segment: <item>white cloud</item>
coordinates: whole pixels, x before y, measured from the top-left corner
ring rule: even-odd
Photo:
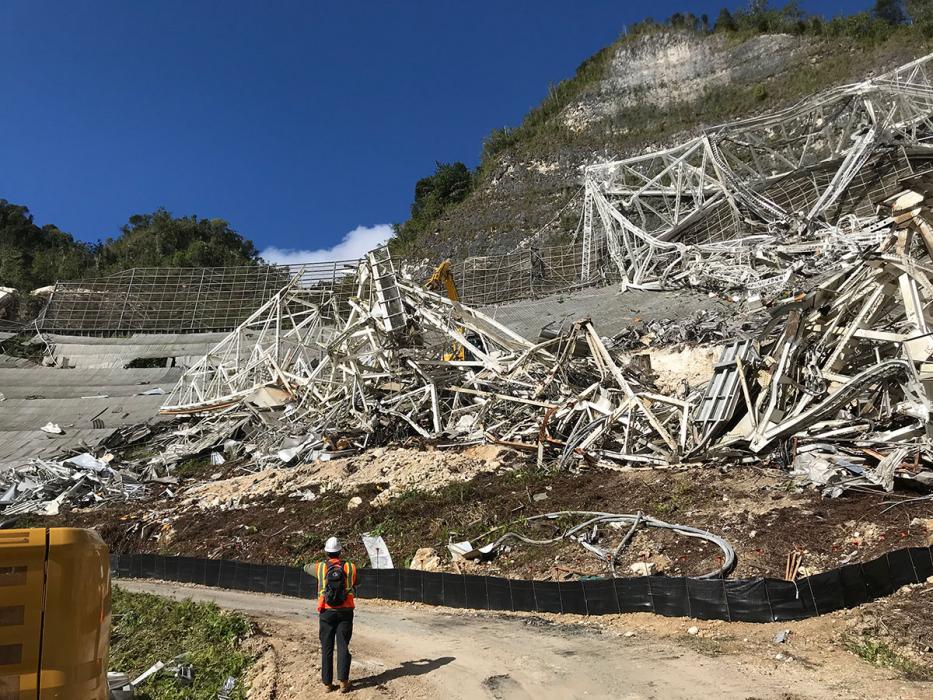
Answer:
[[[355,259],[361,258],[367,252],[383,244],[391,238],[394,232],[390,224],[380,224],[370,227],[360,226],[347,233],[341,241],[332,247],[312,250],[283,249],[272,246],[263,250],[260,254],[263,259],[272,264],[292,264]]]

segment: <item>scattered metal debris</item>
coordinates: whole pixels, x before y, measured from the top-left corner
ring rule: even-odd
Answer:
[[[108,500],[138,498],[146,496],[146,488],[139,474],[112,468],[104,461],[86,453],[60,461],[34,459],[20,467],[0,472],[0,510],[5,516],[32,513],[56,516],[64,503],[81,506],[92,506]]]
[[[156,662],[145,671],[130,682],[130,685],[135,688],[163,669],[167,665],[162,660]]]
[[[218,700],[230,700],[236,687],[236,679],[233,677],[228,677],[225,681],[217,696]]]
[[[634,324],[612,338],[612,347],[621,350],[642,350],[649,347],[660,347],[674,345],[712,345],[721,344],[734,338],[736,330],[732,319],[718,316],[709,311],[701,310],[688,319],[662,319]]]
[[[611,339],[602,338],[589,318],[544,333],[534,343],[470,305],[427,289],[397,269],[386,248],[375,249],[360,261],[326,268],[253,270],[237,308],[255,310],[186,370],[162,404],[162,414],[176,418],[170,430],[117,430],[104,446],[149,441],[153,453],[124,470],[37,460],[5,476],[7,512],[54,512],[64,500],[86,504],[112,497],[132,497],[141,481],[171,482],[174,464],[195,457],[231,472],[326,459],[400,441],[448,447],[488,442],[523,451],[538,461],[568,469],[660,467],[693,462],[772,460],[834,496],[852,487],[891,490],[898,479],[933,485],[929,389],[933,391],[933,237],[927,193],[933,192],[933,112],[929,105],[931,55],[864,83],[835,89],[777,113],[718,127],[679,147],[586,169],[581,284],[620,277],[627,288],[663,288],[686,284],[744,298],[765,317],[758,329],[702,311],[689,319],[640,323]],[[645,358],[626,360],[622,352],[654,345],[697,343],[726,346],[706,385],[685,387],[674,397],[658,390]],[[92,295],[84,288],[84,306],[110,297],[115,278]],[[152,283],[176,284],[190,272],[153,273]],[[40,429],[56,435],[63,429],[52,422]],[[167,316],[158,320],[158,330],[172,330]],[[232,326],[215,318],[214,330]]]
[[[111,700],[133,700],[135,693],[128,674],[120,672],[108,672],[107,677]]]
[[[671,524],[655,519],[640,512],[636,514],[619,514],[584,511],[560,511],[523,518],[525,523],[538,523],[544,521],[554,521],[564,518],[583,518],[583,521],[564,530],[555,537],[546,539],[534,539],[513,531],[507,532],[491,543],[472,551],[487,555],[497,553],[504,542],[513,538],[532,545],[547,545],[567,539],[575,541],[605,564],[609,572],[615,577],[618,558],[639,526],[670,530],[680,535],[709,541],[719,547],[723,554],[720,567],[697,578],[718,578],[726,576],[735,565],[735,550],[726,540],[709,532],[688,526]],[[629,525],[628,531],[616,545],[608,550],[607,545],[611,538],[609,532],[600,528],[617,528]],[[463,553],[464,559],[477,558],[470,556],[471,552]],[[651,575],[646,566],[642,575]]]

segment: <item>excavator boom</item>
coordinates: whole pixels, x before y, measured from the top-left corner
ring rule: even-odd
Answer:
[[[439,291],[442,286],[444,288],[448,297],[452,302],[459,303],[460,299],[459,293],[454,279],[451,261],[448,259],[442,262],[437,266],[425,285],[426,288],[433,291]],[[452,348],[452,352],[444,354],[444,361],[456,360],[465,360],[465,350],[463,346],[456,342]]]

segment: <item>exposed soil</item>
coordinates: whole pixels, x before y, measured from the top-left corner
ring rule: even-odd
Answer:
[[[897,669],[906,677],[933,681],[933,585],[929,582],[905,587],[890,596],[860,607],[841,636],[842,643],[849,650],[876,665],[883,665]]]
[[[874,605],[794,623],[753,624],[657,617],[646,613],[588,618],[571,615],[537,615],[449,610],[418,605],[365,601],[358,606],[352,640],[354,695],[363,698],[453,697],[457,698],[606,697],[636,699],[698,697],[792,699],[864,698],[917,699],[931,697],[933,683],[910,677],[899,667],[868,663],[846,649],[845,636]],[[280,597],[140,581],[119,582],[120,586],[166,595],[208,600],[252,615],[265,635],[258,641],[262,655],[253,679],[251,699],[310,698],[322,696],[316,623],[310,602]],[[784,643],[775,642],[775,634],[789,630]]]
[[[380,505],[409,491],[433,492],[449,484],[468,480],[480,474],[494,472],[517,459],[517,453],[488,444],[482,444],[459,450],[427,451],[404,448],[393,449],[375,448],[349,458],[320,461],[295,467],[269,468],[254,474],[228,477],[191,486],[183,493],[182,506],[192,505],[204,509],[218,508],[222,510],[239,507],[243,504],[285,494],[311,500],[329,491],[351,494],[363,487],[379,488],[380,492],[373,501]]]
[[[846,563],[869,560],[895,548],[930,544],[933,525],[933,503],[926,501],[901,502],[904,496],[853,492],[829,501],[811,489],[795,488],[779,470],[750,468],[551,473],[522,467],[500,455],[494,468],[489,461],[470,459],[483,466],[472,479],[439,485],[427,493],[408,488],[385,500],[385,484],[365,481],[347,493],[330,487],[293,489],[286,469],[275,472],[275,489],[266,489],[271,478],[252,476],[196,485],[172,499],[162,497],[67,513],[42,523],[94,527],[115,552],[152,552],[299,565],[316,557],[325,538],[334,534],[344,541],[347,555],[366,563],[359,535],[373,531],[384,536],[397,566],[405,566],[420,547],[435,547],[446,570],[470,570],[513,577],[558,578],[606,573],[605,565],[573,541],[538,547],[513,541],[499,558],[487,564],[451,563],[446,544],[467,539],[480,546],[510,529],[539,538],[552,537],[570,522],[567,518],[530,527],[523,517],[564,509],[646,514],[665,521],[706,529],[727,539],[739,554],[734,577],[784,576],[788,554],[796,549],[803,554],[801,574],[817,573]],[[633,562],[652,561],[658,574],[700,575],[720,566],[720,552],[714,545],[659,530],[640,530],[624,553],[620,569],[624,576]],[[205,499],[192,499],[191,493],[237,493],[232,484],[239,484],[240,494],[213,506]],[[430,465],[452,453],[408,451],[405,458]],[[598,546],[611,549],[625,531],[606,528]],[[293,471],[298,482],[306,483],[309,475],[300,468]],[[364,467],[378,473],[378,459]]]

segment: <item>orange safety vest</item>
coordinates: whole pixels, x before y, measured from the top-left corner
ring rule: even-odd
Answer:
[[[335,606],[331,606],[325,602],[324,595],[325,578],[327,569],[330,564],[341,564],[340,558],[331,558],[324,562],[319,562],[317,566],[318,596],[317,610],[320,612],[326,609],[354,609],[355,607],[353,591],[357,581],[357,566],[351,562],[343,562],[343,566],[346,577],[347,585],[347,597],[341,605]]]

